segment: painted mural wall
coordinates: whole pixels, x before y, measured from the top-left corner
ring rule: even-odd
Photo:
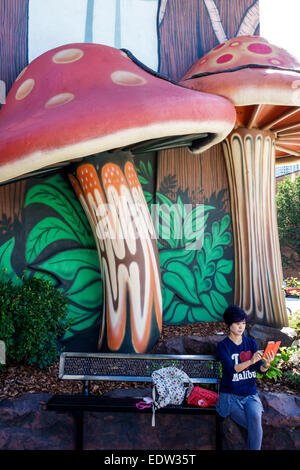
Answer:
[[[0,47],[0,78],[5,81],[8,89],[27,63],[51,48],[71,42],[95,42],[130,50],[145,65],[174,80],[180,80],[195,61],[211,49],[232,36],[259,34],[258,0],[109,0],[0,0],[1,25],[3,32]],[[163,305],[163,323],[168,325],[206,321],[221,321],[225,307],[234,300],[234,246],[227,174],[221,144],[199,155],[192,155],[182,148],[135,155],[135,167],[156,227],[161,270]],[[96,350],[102,323],[102,282],[96,247],[88,221],[64,173],[56,172],[51,174],[0,186],[0,267],[17,280],[26,269],[32,276],[46,276],[70,298],[69,316],[74,319],[73,326],[64,339],[68,350]]]
[[[85,346],[95,350],[101,321],[102,301],[101,278],[98,258],[94,239],[90,226],[81,206],[67,180],[59,172],[48,177],[25,180],[0,187],[0,269],[4,269],[7,275],[17,283],[25,271],[28,276],[36,276],[48,279],[69,298],[68,316],[74,320],[64,339],[75,348]]]

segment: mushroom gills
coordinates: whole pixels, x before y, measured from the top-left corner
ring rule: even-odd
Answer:
[[[8,180],[2,181],[0,181],[0,186],[9,184],[15,182],[25,180],[36,177],[47,176],[53,172],[57,172],[61,170],[70,164],[70,162],[60,162],[59,164],[47,166],[38,170],[33,171],[29,173],[23,174],[14,178]],[[75,161],[79,161],[83,159],[81,158],[77,160]]]
[[[176,137],[172,136],[166,138],[160,139],[154,139],[142,142],[136,145],[127,147],[122,150],[131,150],[133,155],[150,152],[183,147],[188,147],[192,151],[199,151],[201,147],[211,142],[216,138],[216,134],[212,133],[203,133],[199,134],[191,134],[183,136]]]

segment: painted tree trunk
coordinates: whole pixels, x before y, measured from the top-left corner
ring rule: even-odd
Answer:
[[[229,181],[235,249],[235,303],[241,306],[254,322],[263,323],[279,327],[287,326],[287,319],[282,288],[282,269],[278,235],[275,199],[275,156],[274,137],[272,133],[254,129],[237,128],[224,141],[223,146]]]
[[[99,335],[98,350],[142,353],[150,349],[158,339],[162,328],[162,301],[159,260],[155,232],[145,198],[130,154],[120,152],[113,154],[104,154],[86,159],[84,163],[78,163],[69,179],[88,217],[95,237],[102,273],[104,300],[103,307],[102,328]]]
[[[28,26],[27,22],[29,5],[29,0],[0,0],[1,35],[0,42],[0,79],[4,81],[6,85],[6,92],[8,92],[15,79],[28,63],[27,53],[28,41]]]

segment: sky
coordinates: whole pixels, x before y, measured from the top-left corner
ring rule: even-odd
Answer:
[[[300,16],[300,0],[259,0],[260,10],[260,35],[275,45],[286,49],[300,61],[300,30],[299,26]]]

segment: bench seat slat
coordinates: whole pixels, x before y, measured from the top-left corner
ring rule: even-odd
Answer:
[[[47,410],[70,412],[77,411],[97,411],[108,412],[112,411],[125,412],[135,412],[142,413],[140,412],[152,413],[152,408],[137,409],[136,404],[139,400],[137,397],[133,398],[132,397],[124,398],[116,398],[76,395],[55,395],[47,403]],[[155,412],[164,413],[172,413],[191,414],[196,413],[215,414],[215,407],[208,407],[204,408],[180,405],[169,405],[165,407],[157,410]]]

